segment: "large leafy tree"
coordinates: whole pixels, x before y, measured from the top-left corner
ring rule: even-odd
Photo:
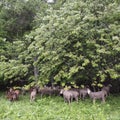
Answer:
[[[44,82],[47,81],[61,82],[63,85],[69,83],[73,84],[77,83],[81,83],[86,84],[90,83],[94,85],[102,85],[100,84],[108,79],[115,79],[119,78],[119,57],[118,59],[119,53],[119,46],[120,48],[119,39],[119,17],[115,17],[116,15],[119,16],[119,9],[116,3],[112,3],[113,1],[77,1],[71,2],[73,1],[68,0],[57,9],[50,4],[44,15],[38,12],[35,21],[38,23],[36,29],[28,36],[35,40],[27,47],[31,51],[30,55],[37,56],[37,60],[32,64],[36,64],[39,70],[39,79]]]
[[[79,85],[84,84],[90,84],[94,86],[101,86],[105,82],[110,82],[110,80],[118,80],[120,77],[119,73],[120,73],[120,34],[120,15],[119,6],[117,1],[109,0],[111,1],[106,0],[104,1],[100,0],[96,1],[92,0],[73,0],[64,0],[60,1],[58,0],[53,4],[49,4],[43,1],[36,1],[29,0],[28,4],[31,4],[32,9],[34,5],[37,6],[33,13],[35,13],[34,22],[32,22],[33,27],[31,31],[26,33],[21,39],[18,36],[17,39],[12,42],[12,47],[7,47],[8,51],[13,50],[10,52],[10,58],[5,56],[1,58],[3,63],[6,60],[8,60],[11,66],[14,62],[19,67],[16,69],[24,72],[20,76],[26,77],[28,80],[37,82],[41,84],[51,83],[52,84],[56,83],[63,85],[70,84],[74,86],[75,84]],[[2,36],[1,41],[4,46],[1,50],[5,49],[8,43],[4,41],[3,36]],[[20,24],[21,28],[22,34],[26,32],[24,24]],[[0,76],[9,81],[9,75],[4,78],[5,72]],[[1,30],[2,35],[8,35],[4,30]],[[28,26],[32,25],[31,24],[30,20],[32,19],[28,18]],[[12,76],[19,76],[19,71],[15,75],[11,72]],[[31,1],[34,3],[32,7]],[[20,15],[25,16],[23,15],[21,11]],[[15,55],[13,51],[15,49]],[[11,60],[13,61],[9,60],[9,58],[13,59]],[[26,13],[25,15],[29,15],[24,11]]]

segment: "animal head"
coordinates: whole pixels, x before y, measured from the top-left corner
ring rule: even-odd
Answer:
[[[13,88],[10,88],[9,91],[12,92],[13,90]]]
[[[90,94],[91,91],[88,87],[87,89],[87,93]]]
[[[64,90],[65,89],[61,89],[60,94],[63,94]]]

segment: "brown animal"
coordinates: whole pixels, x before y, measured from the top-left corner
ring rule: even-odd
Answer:
[[[14,92],[17,96],[17,101],[19,99],[20,91],[21,90],[14,90]]]
[[[12,95],[8,90],[6,93],[6,98],[11,101],[12,101]]]
[[[8,91],[6,94],[6,96],[9,101],[13,101],[17,100],[17,94],[13,92],[15,91]]]
[[[19,90],[15,90],[12,88],[10,88],[9,91],[6,92],[6,96],[8,100],[13,101],[18,100],[20,92]]]
[[[31,102],[35,100],[36,98],[37,90],[34,88],[31,93],[30,96],[30,100]]]
[[[12,96],[12,101],[18,100],[18,97],[16,93],[13,93]]]

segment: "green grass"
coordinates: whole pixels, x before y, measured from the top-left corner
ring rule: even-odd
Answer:
[[[38,95],[36,101],[31,103],[29,99],[29,95],[24,96],[20,96],[20,100],[15,102],[11,102],[6,99],[3,93],[0,93],[0,120],[120,120],[120,97],[119,95],[113,96],[108,97],[105,104],[101,104],[101,103],[102,102],[98,101],[93,105],[91,100],[89,98],[84,101],[79,100],[79,103],[73,102],[69,105],[66,103],[65,104],[62,97],[44,97],[41,99]]]

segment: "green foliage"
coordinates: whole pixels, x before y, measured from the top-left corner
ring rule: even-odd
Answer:
[[[109,0],[111,1],[105,0],[106,1],[100,0],[96,1],[92,0],[74,0],[58,1],[54,4],[49,4],[43,1],[34,0],[24,1],[19,5],[20,1],[15,2],[6,0],[7,6],[1,3],[0,22],[1,26],[0,27],[0,41],[2,47],[0,49],[2,55],[1,58],[1,62],[5,63],[11,67],[13,67],[12,62],[17,60],[19,64],[15,73],[10,69],[10,73],[3,78],[8,81],[11,78],[18,76],[23,76],[27,75],[27,80],[34,80],[42,84],[51,83],[59,83],[64,86],[69,83],[73,85],[77,83],[78,84],[94,84],[95,81],[98,81],[95,85],[99,86],[107,80],[115,80],[120,78],[119,71],[120,61],[119,56],[120,58],[120,14],[119,5],[117,1]],[[13,38],[12,43],[8,41],[8,37]],[[25,70],[20,66],[27,66],[27,70]],[[21,70],[24,70],[22,74],[19,74]]]
[[[35,15],[35,11],[33,2],[32,5],[32,7],[30,3],[25,1],[25,0],[20,1],[16,1],[12,0],[11,1],[7,0],[4,0],[0,3],[2,3],[1,7],[0,16],[0,36],[5,37],[6,37],[8,41],[13,41],[13,39],[20,36],[20,37],[24,35],[24,33],[31,30],[32,28],[32,22]]]
[[[111,79],[115,79],[119,78],[118,72],[116,70],[112,73],[108,71],[115,65],[119,63],[117,59],[111,59],[117,57],[113,49],[114,47],[118,49],[120,44],[116,47],[116,41],[118,44],[119,38],[118,34],[115,38],[113,32],[118,33],[118,31],[115,32],[115,27],[118,28],[118,24],[114,26],[114,30],[108,27],[111,26],[111,20],[114,19],[118,23],[118,18],[114,17],[112,18],[107,15],[108,12],[114,16],[119,12],[113,11],[118,9],[117,5],[113,5],[111,10],[108,8],[113,4],[102,2],[91,2],[88,7],[89,2],[85,3],[86,2],[80,2],[76,0],[75,2],[68,2],[64,3],[60,8],[60,10],[53,9],[51,5],[47,10],[47,15],[40,19],[40,17],[36,18],[36,21],[40,21],[40,25],[35,31],[35,44],[36,46],[31,49],[35,49],[37,53],[39,53],[38,61],[40,74],[40,79],[49,79],[52,77],[56,82],[60,81],[66,83],[73,81],[75,83],[81,79],[86,81],[90,81],[89,79],[95,80],[99,78],[101,80],[97,82],[103,82],[109,77],[105,74],[109,74],[111,77]],[[80,13],[81,10],[81,15]]]
[[[1,72],[0,77],[1,79],[0,80],[5,81],[5,83],[7,82],[10,83],[8,82],[12,83],[13,81],[20,80],[20,79],[25,77],[28,71],[28,66],[27,65],[23,65],[19,63],[20,62],[13,60],[8,61],[10,62],[0,62],[0,68]]]

